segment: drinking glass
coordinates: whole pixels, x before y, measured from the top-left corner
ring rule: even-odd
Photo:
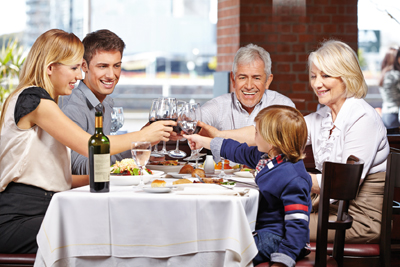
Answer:
[[[156,114],[158,107],[159,103],[158,99],[153,99],[149,114],[149,122],[150,124],[156,121]],[[158,150],[158,144],[157,144],[153,146],[155,147],[154,148],[151,154],[151,156],[153,156],[157,157],[161,156],[161,154]]]
[[[226,176],[225,171],[224,173],[224,169],[225,159],[222,157],[220,157],[222,163],[221,166],[221,171],[219,175],[217,176],[221,178],[222,178]]]
[[[198,119],[196,118],[200,115],[200,110],[198,110],[192,105],[188,103],[185,103],[183,107],[179,114],[178,119],[178,124],[180,127],[182,131],[189,135],[194,134],[194,133],[196,129]]]
[[[138,167],[139,167],[140,171],[140,182],[138,186],[139,188],[143,188],[144,184],[143,179],[144,168],[146,165],[150,157],[151,151],[151,144],[152,143],[144,141],[146,142],[133,142],[131,143],[131,147],[132,157]]]
[[[189,103],[189,108],[195,113],[196,121],[201,121],[201,105],[198,103]],[[201,148],[195,150],[191,150],[191,154],[190,157],[184,159],[187,160],[194,160],[196,161],[195,166],[196,169],[198,165],[198,160],[199,160],[201,156],[206,155],[204,154],[200,155],[199,152],[203,149]],[[198,134],[201,129],[196,123],[196,127],[193,133],[194,134]]]
[[[168,155],[173,158],[184,158],[186,155],[185,151],[179,150],[179,141],[181,140],[177,140],[175,150],[173,150],[169,151]],[[175,115],[172,116],[178,120],[178,117],[184,107],[187,103],[188,102],[182,101],[177,101]],[[175,131],[178,135],[179,134],[181,130],[179,125],[175,126],[174,127],[174,133]]]
[[[158,101],[158,107],[156,111],[156,121],[163,120],[172,120],[176,121],[178,119],[174,118],[174,115],[172,114],[176,114],[176,98],[159,98]],[[167,142],[163,141],[163,147],[161,151],[159,151],[159,153],[164,154],[168,154],[168,152],[166,149],[166,143]]]
[[[112,135],[116,135],[116,134],[120,128],[122,128],[124,121],[123,108],[121,107],[113,107],[113,109],[111,115],[111,130],[110,134]]]

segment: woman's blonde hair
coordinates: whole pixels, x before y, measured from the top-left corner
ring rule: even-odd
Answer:
[[[256,116],[255,121],[258,125],[258,131],[265,141],[274,147],[279,152],[284,154],[289,161],[294,163],[305,157],[304,151],[307,140],[307,127],[302,114],[296,109],[290,106],[276,105],[272,105],[261,110]]]
[[[2,108],[0,123],[0,132],[4,121],[4,118],[8,105],[10,99],[21,90],[30,86],[36,86],[45,89],[53,99],[55,97],[54,88],[47,73],[47,68],[52,64],[57,64],[72,65],[82,62],[84,51],[83,45],[77,36],[72,33],[68,33],[62,30],[56,29],[51,29],[38,37],[30,50],[21,70],[19,77],[19,84],[16,89],[8,96]],[[59,99],[55,99],[56,103]]]
[[[322,46],[317,50],[309,55],[308,62],[310,74],[311,72],[312,63],[320,70],[332,77],[341,78],[345,85],[346,89],[346,97],[364,98],[367,94],[368,88],[359,64],[357,54],[352,50],[350,46],[340,41],[334,40],[329,40],[322,43]],[[311,73],[309,76],[311,81]]]

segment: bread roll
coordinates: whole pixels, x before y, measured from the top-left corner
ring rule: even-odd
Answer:
[[[196,177],[195,174],[200,175],[198,176],[202,178],[206,177],[205,172],[203,169],[195,169],[192,173],[192,177]]]
[[[159,180],[158,179],[154,180],[151,184],[151,187],[165,187],[166,183],[164,180]]]
[[[185,165],[180,169],[179,174],[190,174],[192,173],[194,169],[193,166],[192,166],[188,164]]]
[[[173,185],[182,184],[188,184],[193,182],[185,178],[182,179],[180,179],[173,182]]]

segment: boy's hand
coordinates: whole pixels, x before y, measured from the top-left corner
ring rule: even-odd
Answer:
[[[203,148],[210,149],[210,143],[212,139],[210,138],[201,136],[197,134],[193,134],[195,135],[183,135],[184,138],[188,139],[190,148],[193,150]]]

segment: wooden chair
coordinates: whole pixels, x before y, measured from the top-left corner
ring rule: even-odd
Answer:
[[[0,254],[0,266],[5,267],[26,267],[33,266],[36,256],[36,254]]]
[[[317,233],[316,250],[303,259],[297,261],[296,266],[302,267],[307,266],[342,266],[345,231],[351,227],[353,219],[348,213],[349,202],[355,198],[358,190],[358,186],[361,178],[364,163],[354,156],[350,156],[346,164],[341,163],[325,162],[323,166],[322,180],[319,207]],[[336,229],[333,257],[327,256],[327,245],[328,229]],[[329,213],[330,199],[334,199],[339,200],[338,216],[336,221],[329,221]],[[268,262],[257,265],[256,267],[263,267],[270,266]]]
[[[379,244],[346,244],[344,248],[345,263],[349,266],[378,266],[387,267],[391,266],[391,240],[392,214],[400,214],[400,210],[397,206],[397,202],[393,202],[393,196],[394,188],[400,187],[400,149],[391,148],[391,151],[387,159],[387,166],[384,191],[383,206],[382,210],[381,233]],[[332,244],[328,244],[328,254],[332,254]],[[315,243],[311,244],[312,248],[315,247]]]

